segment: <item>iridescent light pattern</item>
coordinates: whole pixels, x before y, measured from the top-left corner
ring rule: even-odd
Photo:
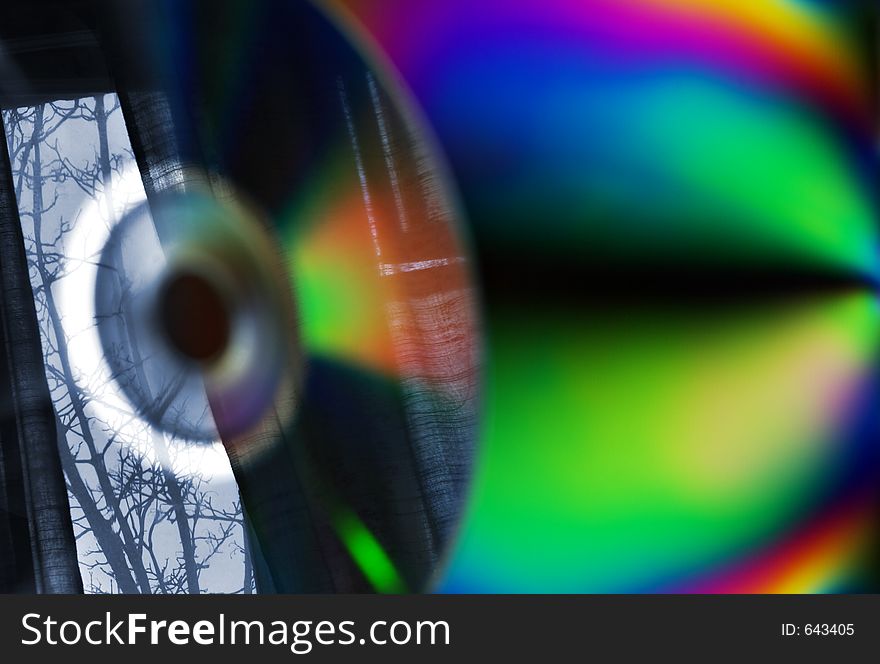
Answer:
[[[598,592],[635,591],[806,592],[878,589],[868,558],[876,542],[878,469],[875,371],[880,317],[874,286],[878,281],[875,109],[866,50],[852,26],[868,3],[791,0],[344,0],[328,2],[376,57],[390,62],[420,102],[451,162],[485,259],[502,247],[520,257],[525,272],[532,263],[586,265],[598,259],[627,271],[652,261],[732,272],[759,267],[852,278],[853,286],[765,302],[759,290],[736,306],[595,309],[574,300],[553,306],[524,298],[516,306],[488,291],[488,390],[478,477],[461,537],[440,590],[467,592]],[[573,291],[549,280],[546,299]]]

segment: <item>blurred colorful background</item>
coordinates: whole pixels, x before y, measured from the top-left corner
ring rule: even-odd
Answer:
[[[487,332],[486,392],[477,473],[458,543],[437,588],[447,592],[828,592],[880,590],[877,565],[880,500],[877,356],[880,334],[877,171],[877,70],[876,9],[871,2],[801,0],[327,0],[358,40],[395,73],[423,111],[449,163],[477,249]]]

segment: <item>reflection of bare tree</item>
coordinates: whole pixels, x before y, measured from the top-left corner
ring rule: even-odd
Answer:
[[[103,397],[102,387],[111,377],[76,375],[68,347],[78,331],[66,330],[56,299],[56,285],[65,278],[64,246],[73,226],[64,216],[59,202],[72,184],[88,196],[103,201],[107,220],[115,209],[110,184],[128,157],[123,153],[113,153],[107,126],[119,107],[117,101],[106,107],[104,96],[3,111],[37,310],[42,330],[47,376],[57,416],[60,452],[67,483],[87,590],[94,592],[159,593],[197,593],[206,589],[201,576],[217,557],[245,555],[240,503],[215,507],[208,479],[185,470],[196,466],[198,453],[142,422],[132,413],[119,413],[127,426],[100,420],[89,405]],[[72,157],[58,139],[67,122],[82,123],[83,132],[92,126],[96,140],[93,155],[85,159]],[[136,347],[123,349],[133,371],[140,371],[143,364]],[[252,592],[251,574],[247,563],[242,591]],[[168,393],[156,390],[157,409]],[[136,440],[119,440],[123,428]]]

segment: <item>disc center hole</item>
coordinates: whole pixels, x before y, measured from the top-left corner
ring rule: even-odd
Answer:
[[[160,293],[158,311],[161,328],[172,347],[186,357],[201,362],[208,362],[222,355],[229,343],[231,332],[231,312],[216,285],[203,275],[190,271],[179,271],[170,276],[163,285]]]

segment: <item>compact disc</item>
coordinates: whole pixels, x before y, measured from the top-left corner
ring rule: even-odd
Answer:
[[[311,3],[230,2],[180,2],[155,12],[148,2],[127,6],[123,22],[137,23],[136,39],[115,41],[120,98],[147,199],[119,214],[103,250],[96,290],[96,312],[105,354],[124,393],[154,426],[192,441],[221,439],[231,460],[258,559],[256,567],[261,591],[422,590],[436,573],[459,520],[473,460],[478,390],[478,328],[469,258],[460,218],[440,162],[406,96]]]

